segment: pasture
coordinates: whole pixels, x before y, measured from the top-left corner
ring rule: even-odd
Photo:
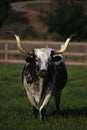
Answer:
[[[55,112],[55,107],[53,97],[52,98],[50,101],[47,111],[46,115],[46,119],[45,123],[41,123],[39,120],[39,118],[37,119],[35,119],[33,114],[31,106],[28,100],[26,95],[25,90],[21,81],[21,75],[23,67],[23,65],[0,65],[0,130],[87,130],[87,67],[71,67],[67,66],[68,75],[68,77],[69,75],[67,84],[62,93],[61,100],[60,109],[61,107],[61,115],[60,113],[58,117],[56,117]]]

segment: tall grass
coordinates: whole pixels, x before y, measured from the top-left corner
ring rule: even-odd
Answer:
[[[5,65],[0,65],[0,130],[87,130],[87,67],[67,67],[68,75],[68,80],[67,84],[62,93],[61,100],[60,109],[61,107],[61,113],[57,118],[53,111],[55,110],[55,106],[53,96],[50,102],[47,110],[46,119],[45,123],[40,123],[39,118],[37,119],[34,118],[31,106],[27,98],[25,90],[21,81],[21,75],[23,66],[21,65],[11,65],[3,66]]]

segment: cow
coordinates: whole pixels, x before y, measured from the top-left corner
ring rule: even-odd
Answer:
[[[20,37],[14,33],[13,33],[16,39],[17,43],[18,50],[22,53],[23,53],[29,57],[26,58],[26,62],[24,66],[22,75],[22,79],[27,95],[28,98],[33,109],[33,111],[36,118],[39,112],[40,120],[44,120],[45,118],[46,109],[52,95],[53,96],[54,96],[56,108],[56,112],[58,113],[59,112],[59,108],[60,100],[61,93],[67,82],[67,73],[66,66],[65,66],[63,54],[66,50],[68,46],[71,39],[72,39],[73,35],[66,39],[65,43],[58,51],[58,49],[56,50],[52,48],[44,47],[46,48],[36,48],[32,50],[27,50],[22,47]]]

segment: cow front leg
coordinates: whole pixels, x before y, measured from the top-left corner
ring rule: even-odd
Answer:
[[[38,111],[38,107],[36,102],[33,96],[28,92],[27,91],[27,96],[32,106],[35,106],[33,107],[37,108]]]
[[[60,112],[60,103],[61,91],[55,94],[55,99],[56,111],[57,117]]]
[[[51,91],[49,94],[47,94],[43,101],[43,102],[39,110],[40,118],[40,120],[43,120],[45,115],[46,109],[46,107],[49,101],[51,95]]]
[[[45,119],[46,108],[43,108],[40,112],[39,110],[40,117],[40,121],[43,121],[44,123]]]

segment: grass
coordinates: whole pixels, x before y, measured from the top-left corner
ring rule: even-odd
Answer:
[[[39,119],[35,119],[33,115],[32,109],[30,104],[27,98],[25,90],[21,81],[21,75],[23,66],[21,65],[11,65],[3,66],[5,65],[0,65],[0,130],[51,130],[77,130],[87,130],[87,67],[67,67],[68,75],[69,75],[68,82],[65,89],[64,87],[64,89],[62,94],[60,107],[62,112],[57,118],[55,115],[53,112],[53,111],[55,108],[55,106],[53,98],[51,100],[48,107],[46,117],[46,122],[44,123],[40,123]]]

